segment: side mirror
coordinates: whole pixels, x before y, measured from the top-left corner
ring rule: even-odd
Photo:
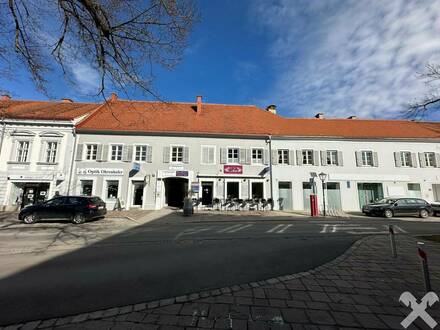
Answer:
[[[398,206],[398,203],[396,202],[392,205],[394,206]]]

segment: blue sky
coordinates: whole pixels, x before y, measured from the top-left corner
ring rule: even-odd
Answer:
[[[327,117],[343,117],[357,115],[363,118],[398,118],[407,103],[428,92],[427,86],[417,77],[428,61],[440,63],[440,2],[435,0],[394,0],[390,1],[340,0],[312,1],[308,0],[199,0],[201,22],[195,26],[181,64],[171,71],[155,68],[155,88],[162,97],[169,101],[194,101],[197,95],[203,95],[204,101],[214,103],[253,104],[263,107],[269,104],[276,104],[281,115],[288,116],[311,117],[317,112],[324,112]],[[72,79],[77,82],[76,87],[64,81],[59,74],[51,76],[51,90],[54,98],[68,97],[77,100],[97,100],[90,96],[96,85],[96,75],[86,63],[79,62],[70,68]],[[17,81],[7,82],[0,80],[0,84],[7,88],[15,98],[44,99],[22,72]],[[132,98],[145,99],[142,95],[133,93]],[[440,119],[439,112],[430,119]]]

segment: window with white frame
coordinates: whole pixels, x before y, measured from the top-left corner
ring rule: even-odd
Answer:
[[[237,148],[228,148],[228,163],[238,163],[239,161],[239,149]]]
[[[411,153],[412,152],[407,152],[403,151],[405,152],[400,152],[401,163],[403,167],[410,167],[412,166]]]
[[[263,162],[263,149],[252,149],[252,163],[257,164],[262,164]]]
[[[17,144],[16,161],[22,163],[28,162],[29,152],[30,142],[28,141],[18,141]]]
[[[107,183],[106,199],[116,199],[118,196],[119,185],[119,181],[115,180],[108,180]]]
[[[135,161],[142,161],[142,162],[146,161],[147,157],[147,146],[145,145],[138,145],[136,146],[135,147]]]
[[[180,146],[173,146],[171,149],[171,162],[183,162],[183,153],[184,147]]]
[[[425,158],[426,167],[435,167],[436,165],[435,153],[433,152],[427,152],[423,154]]]
[[[306,165],[313,165],[313,150],[302,150],[303,160],[303,164]]]
[[[326,155],[326,161],[327,165],[338,165],[338,152],[335,150],[327,150]]]
[[[120,161],[122,160],[123,146],[121,145],[111,145],[111,160],[114,161]]]
[[[361,151],[362,163],[363,166],[373,166],[373,152],[371,151]]]
[[[279,149],[278,152],[278,163],[281,164],[289,164],[289,150],[285,149]]]
[[[57,153],[58,143],[57,142],[49,141],[51,142],[47,142],[46,149],[45,162],[50,163],[55,163],[56,161],[56,157]]]
[[[98,145],[96,144],[87,144],[86,147],[86,160],[96,160],[97,158],[97,151]]]
[[[213,146],[202,146],[202,163],[205,164],[214,164],[215,162],[215,147]]]

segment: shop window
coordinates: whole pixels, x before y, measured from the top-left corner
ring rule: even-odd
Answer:
[[[119,181],[115,180],[110,180],[108,181],[107,182],[107,187],[106,198],[109,199],[115,199],[118,197]]]
[[[91,196],[92,195],[93,187],[93,180],[81,180],[81,195],[87,196]]]
[[[50,163],[55,163],[56,161],[56,157],[57,153],[58,143],[56,142],[47,142],[46,149],[45,162]]]
[[[96,144],[87,144],[86,147],[86,160],[96,160],[97,158],[97,151],[98,145]]]
[[[257,164],[262,164],[263,162],[263,149],[252,149],[252,163]]]
[[[30,142],[28,141],[18,141],[17,146],[16,161],[21,163],[25,163],[28,162],[29,152]]]

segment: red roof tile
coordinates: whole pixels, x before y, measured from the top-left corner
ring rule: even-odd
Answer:
[[[100,104],[94,103],[87,103],[52,101],[33,101],[11,100],[0,100],[0,116],[13,119],[64,120],[72,120],[91,112],[100,106]]]
[[[371,120],[349,119],[297,119],[278,116],[254,106],[210,104],[203,103],[201,113],[196,113],[196,103],[171,103],[128,101],[118,100],[105,105],[78,125],[78,130],[91,131],[171,132],[184,133],[253,135],[263,135],[270,134],[276,136],[321,137],[370,138],[429,138],[440,139],[440,123],[416,122],[400,120]]]

